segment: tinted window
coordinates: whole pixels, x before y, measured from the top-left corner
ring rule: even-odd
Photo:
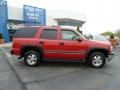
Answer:
[[[78,36],[75,32],[68,30],[62,30],[62,40],[78,40]]]
[[[55,40],[57,36],[57,30],[49,29],[44,29],[41,36],[42,39],[50,39]]]
[[[38,30],[38,28],[36,27],[23,27],[25,28],[21,28],[15,33],[14,37],[17,38],[31,38],[35,36]]]

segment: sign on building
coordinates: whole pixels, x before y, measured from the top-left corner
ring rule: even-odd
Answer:
[[[25,4],[23,10],[24,8],[23,12],[24,10],[24,19],[25,25],[46,25],[46,16],[45,9],[34,7],[26,5]]]

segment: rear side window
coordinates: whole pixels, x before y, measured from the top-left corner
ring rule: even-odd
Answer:
[[[57,39],[57,30],[53,29],[44,29],[41,36],[41,39],[49,39],[53,40]]]
[[[23,27],[25,28],[21,28],[15,33],[14,37],[17,38],[33,38],[36,34],[38,31],[38,27]]]

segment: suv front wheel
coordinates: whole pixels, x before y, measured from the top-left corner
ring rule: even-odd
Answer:
[[[101,52],[94,52],[94,53],[90,55],[89,59],[89,63],[92,67],[96,68],[100,68],[104,66],[106,62],[106,58],[104,54]]]
[[[40,59],[41,59],[39,54],[35,51],[29,51],[25,53],[24,58],[25,64],[29,66],[36,66],[40,64]]]

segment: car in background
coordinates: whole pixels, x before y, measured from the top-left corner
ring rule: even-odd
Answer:
[[[110,36],[104,36],[108,41],[110,38]]]
[[[111,43],[105,36],[101,35],[92,35],[92,38],[89,39],[96,40],[106,43]]]

